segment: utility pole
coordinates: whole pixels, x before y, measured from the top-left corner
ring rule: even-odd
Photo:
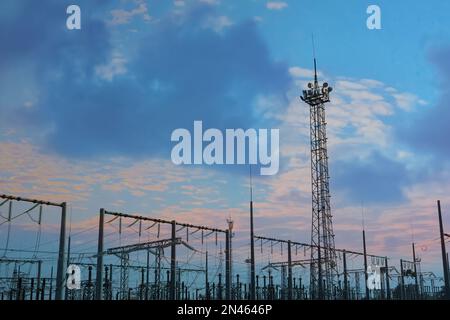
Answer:
[[[390,286],[389,269],[388,263],[388,259],[389,258],[385,257],[385,268],[386,286],[386,296],[387,300],[389,300],[391,299]]]
[[[108,266],[105,266],[104,269],[105,276],[104,277],[103,283],[104,288],[103,293],[104,296],[103,297],[104,299],[109,300],[109,294],[111,286],[111,285],[109,282],[109,270]]]
[[[363,228],[363,249],[364,259],[364,263],[365,287],[365,291],[366,299],[369,300],[370,298],[370,293],[368,285],[368,268],[367,257],[366,244],[365,231]]]
[[[63,300],[63,291],[65,280],[65,272],[64,268],[65,262],[64,260],[65,256],[65,244],[66,222],[66,210],[67,204],[65,202],[61,204],[62,211],[61,209],[60,235],[59,244],[58,260],[57,265],[56,287],[56,291],[55,300]]]
[[[225,292],[226,300],[231,300],[231,285],[230,266],[230,230],[226,230],[226,246],[225,253],[226,259],[225,257],[226,263],[225,262],[226,272],[225,277],[226,287]]]
[[[170,293],[170,300],[175,300],[176,282],[176,222],[172,220],[172,230],[171,235],[172,233],[171,252],[171,262]]]
[[[144,279],[145,279],[145,270],[142,266],[141,271],[141,285],[140,283],[141,289],[139,293],[139,298],[140,300],[144,300],[145,295],[144,295],[145,293],[143,289],[144,289],[145,283],[146,283]]]
[[[210,290],[209,286],[208,271],[208,251],[206,251],[205,260],[205,295],[206,300],[210,300]]]
[[[41,284],[41,268],[42,262],[40,259],[38,262],[37,278],[36,295],[35,300],[39,300],[39,296]]]
[[[70,249],[71,245],[71,238],[70,234],[68,238],[67,253],[67,259],[66,266],[68,267],[70,264],[70,253],[71,247]],[[69,298],[68,297],[68,289],[66,284],[65,289],[65,299]]]
[[[50,276],[49,293],[49,297],[48,295],[49,300],[52,300],[53,289],[52,285],[53,287],[53,265],[51,268]]]
[[[347,265],[346,256],[346,252],[344,249],[343,254],[343,259],[344,277],[344,287],[343,285],[344,291],[344,299],[347,300],[349,299],[348,290],[348,282]]]
[[[232,265],[233,257],[233,250],[232,246],[233,232],[234,222],[230,216],[227,220],[228,228],[228,242],[227,240],[228,248],[228,255],[229,269],[230,285],[230,289],[232,285],[233,273],[233,263]],[[230,290],[230,295],[231,293],[231,288]]]
[[[146,261],[146,281],[145,296],[145,300],[148,300],[149,298],[149,284],[150,266],[150,251],[148,248],[147,252]]]
[[[450,277],[450,270],[449,255],[447,251],[446,256],[447,266],[449,274]]]
[[[403,259],[400,259],[400,267],[401,273],[400,277],[401,281],[400,282],[400,287],[401,299],[406,299],[405,294],[405,290],[404,285],[405,287],[404,280],[404,274],[403,263]]]
[[[415,245],[414,241],[412,244],[413,259],[413,263],[415,279],[415,289],[416,299],[419,299],[420,297],[419,289],[418,278],[416,262]]]
[[[441,246],[442,254],[443,270],[445,285],[445,297],[446,299],[450,299],[450,290],[449,275],[446,254],[446,250],[444,236],[444,231],[442,219],[441,206],[440,200],[437,201],[438,209],[439,222],[440,234]]]
[[[293,288],[292,281],[293,283],[292,276],[292,266],[291,247],[291,242],[289,239],[288,244],[288,300],[292,300],[293,296]]]
[[[255,300],[255,260],[254,237],[254,230],[253,209],[253,202],[252,185],[252,181],[251,164],[250,166],[250,237],[251,243],[250,241],[251,249],[251,256],[250,260],[251,266],[251,279],[250,298],[251,300]]]
[[[114,265],[110,264],[110,269],[109,267],[110,272],[109,279],[109,296],[106,298],[109,300],[113,300],[113,266]]]
[[[96,300],[102,300],[102,281],[103,261],[103,257],[104,235],[104,221],[105,209],[101,208],[100,211],[99,218],[99,222],[98,245],[97,256],[96,279],[96,294],[95,296]]]

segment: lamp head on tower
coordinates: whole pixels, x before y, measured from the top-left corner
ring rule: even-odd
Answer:
[[[333,88],[329,86],[329,85],[326,81],[321,85],[319,84],[317,72],[317,65],[315,57],[314,60],[314,83],[308,83],[308,90],[303,90],[303,94],[300,98],[306,103],[314,105],[320,103],[324,103],[329,102],[329,93],[332,92]]]

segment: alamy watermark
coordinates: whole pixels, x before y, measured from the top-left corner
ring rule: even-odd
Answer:
[[[232,165],[236,164],[240,165],[247,164],[261,166],[260,175],[274,175],[278,173],[279,167],[279,129],[246,129],[226,129],[224,134],[220,129],[210,128],[203,132],[203,125],[202,121],[194,121],[193,136],[189,130],[182,128],[175,129],[171,135],[171,142],[178,142],[172,149],[171,156],[172,162],[177,165],[199,165],[203,164],[210,165]]]
[[[67,7],[66,12],[68,16],[66,20],[66,26],[68,30],[81,30],[81,9],[78,5],[72,4]],[[366,25],[369,30],[381,30],[381,10],[380,6],[372,4],[368,6],[366,12],[369,16],[366,21]]]
[[[369,5],[366,11],[369,16],[366,21],[366,25],[369,30],[379,30],[382,28],[381,25],[381,8],[377,5]]]
[[[66,274],[67,275],[66,286],[68,290],[79,290],[81,287],[81,270],[79,266],[74,264],[72,264],[67,267]]]
[[[69,15],[66,20],[66,26],[68,30],[80,30],[81,28],[81,10],[79,6],[77,5],[69,5],[66,10],[66,13]]]

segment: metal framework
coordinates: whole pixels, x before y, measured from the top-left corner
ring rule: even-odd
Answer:
[[[89,268],[88,277],[81,281],[81,288],[66,294],[66,299],[87,300],[97,299],[100,290],[100,298],[104,297],[109,300],[115,299],[137,299],[142,300],[177,299],[234,299],[239,300],[252,298],[251,271],[247,280],[236,273],[236,282],[231,282],[231,226],[226,230],[145,217],[112,212],[100,209],[99,241],[97,253],[79,253],[79,261],[75,264]],[[347,300],[362,299],[388,300],[395,299],[445,299],[444,278],[439,278],[430,272],[422,272],[420,267],[421,259],[416,256],[415,243],[412,244],[412,259],[401,259],[399,269],[389,264],[388,257],[368,254],[365,244],[365,232],[363,231],[363,246],[361,252],[333,248],[340,272],[336,275],[337,283],[329,296],[324,288],[322,299],[343,299]],[[271,255],[274,243],[281,244],[279,252],[283,257],[283,249],[288,255],[274,261],[270,258],[268,263],[255,274],[255,299],[260,300],[289,300],[318,299],[320,296],[311,296],[305,271],[310,269],[312,264],[319,265],[318,260],[310,259],[309,253],[314,250],[323,252],[323,247],[311,244],[253,235],[254,241],[261,241],[261,255],[264,243],[270,243]],[[52,265],[50,277],[41,277],[41,265],[48,259],[4,257],[0,259],[0,265],[17,264],[11,276],[6,268],[6,277],[0,277],[0,300],[52,300],[55,295],[55,280]],[[194,269],[177,266],[175,247],[182,244],[191,250],[196,250],[188,244],[189,235],[201,230],[202,244],[204,238],[203,231],[208,231],[205,237],[216,233],[216,246],[218,241],[217,233],[225,233],[226,276],[224,284],[221,272],[217,274],[222,267],[221,257],[214,278],[209,278],[208,250],[205,255],[205,268]],[[159,238],[159,224],[165,224],[171,226],[171,235],[166,239],[132,244],[104,249],[103,242],[103,226],[112,222],[119,218],[119,230],[121,230],[122,218],[134,219],[129,227],[139,222],[139,236],[142,228],[141,222],[146,221],[152,222],[146,230],[157,225]],[[141,275],[140,280],[130,287],[125,281],[120,281],[119,288],[113,289],[113,269],[121,271],[122,279],[128,278],[122,272],[132,271]],[[183,272],[204,273],[204,286],[192,289],[192,284],[187,284],[182,277]],[[128,254],[144,249],[147,253],[147,264],[131,265]],[[52,205],[60,207],[57,203],[0,195],[7,201],[0,202],[0,206],[11,201],[25,201],[40,205]],[[171,248],[169,267],[161,267],[161,256],[164,248]],[[107,255],[116,255],[121,259],[120,264],[103,265],[103,257]],[[27,272],[19,267],[23,264],[37,264],[37,274],[30,268]],[[155,282],[150,286],[149,269],[155,269]],[[297,255],[297,249],[303,249],[303,258],[293,260],[293,254]],[[160,285],[161,269],[166,270],[166,280]],[[60,251],[58,257],[58,263],[64,261],[65,253]],[[155,255],[155,265],[150,267],[150,254]],[[22,215],[10,213],[8,222]],[[115,216],[110,221],[104,222],[104,215]],[[186,232],[186,243],[180,235],[183,228]],[[67,265],[70,261],[70,244],[67,253]],[[363,262],[359,257],[355,266],[354,262],[355,256],[364,257]],[[80,262],[87,257],[91,263]],[[281,277],[275,280],[274,271]],[[42,253],[57,253],[50,251],[38,251]],[[97,258],[97,263],[92,263],[92,258]],[[368,269],[372,271],[368,281]],[[14,252],[21,252],[17,249],[9,249]],[[65,215],[65,204],[61,204]],[[250,266],[250,258],[245,261]],[[350,259],[349,269],[346,259]],[[198,293],[205,290],[205,295]],[[368,283],[376,286],[368,287]],[[64,282],[57,280],[57,284]]]
[[[292,255],[289,253],[292,251],[292,247],[296,248],[300,248],[304,247],[311,251],[319,248],[312,245],[300,242],[293,241],[260,236],[253,237],[257,240],[268,242],[282,243],[287,244],[288,254],[288,258],[287,262],[273,262],[268,264],[265,268],[271,267],[274,268],[285,266],[288,268],[288,300],[291,296],[290,293],[292,290],[292,269],[295,265],[304,268],[309,265],[317,264],[317,260],[310,259],[302,260],[292,260]],[[377,255],[369,254],[364,250],[364,252],[359,252],[350,250],[335,248],[333,252],[341,254],[343,262],[343,286],[341,294],[339,295],[337,290],[339,286],[336,286],[335,290],[331,293],[333,298],[337,298],[348,299],[349,288],[348,287],[348,276],[349,270],[347,269],[346,260],[347,255],[350,256],[363,256],[366,262],[367,258],[376,259],[380,261],[384,261],[387,269],[387,257]],[[389,271],[386,269],[385,273],[388,290],[389,288]],[[339,273],[335,276],[339,285]],[[318,297],[309,296],[312,299],[318,299]],[[365,284],[367,288],[367,278]]]
[[[104,216],[107,215],[118,217],[135,219],[137,221],[149,221],[154,223],[171,225],[171,240],[161,240],[164,241],[170,241],[171,252],[170,267],[169,294],[170,300],[176,300],[176,288],[177,284],[176,275],[176,244],[182,244],[192,250],[195,250],[187,244],[187,243],[176,237],[177,232],[176,227],[188,228],[205,231],[209,231],[211,233],[220,233],[225,234],[226,250],[226,295],[228,299],[230,295],[231,280],[229,271],[230,269],[231,261],[229,257],[229,247],[230,243],[229,230],[225,230],[190,224],[177,222],[174,220],[170,221],[166,220],[140,216],[108,211],[102,208],[100,209],[99,222],[98,245],[97,254],[97,282],[96,299],[101,301],[102,297],[101,283],[103,268],[103,256],[105,253],[103,249],[104,234]],[[155,247],[161,247],[165,245],[159,244],[161,245]],[[134,248],[135,245],[131,245],[130,248]]]
[[[337,268],[334,236],[330,203],[329,177],[328,164],[326,126],[325,109],[325,103],[329,102],[329,94],[333,89],[326,83],[319,85],[317,77],[316,59],[314,59],[314,67],[315,73],[314,80],[314,84],[308,83],[308,89],[303,91],[302,101],[306,102],[310,107],[311,172],[312,194],[312,217],[311,240],[311,260],[317,262],[311,264],[310,269],[311,278],[310,283],[311,297],[318,299],[331,299],[333,291],[337,284],[337,276],[338,272]]]
[[[134,244],[118,247],[108,249],[105,254],[111,255],[115,255],[119,258],[121,262],[120,275],[120,294],[123,300],[128,293],[129,266],[129,254],[136,251],[145,250],[155,249],[160,249],[172,246],[173,242],[177,245],[183,243],[181,238],[176,238],[174,242],[172,239],[167,239],[148,242],[144,243]]]
[[[65,272],[65,263],[64,259],[65,255],[65,245],[66,223],[66,212],[67,206],[66,202],[60,203],[45,201],[34,199],[13,196],[4,194],[0,194],[0,199],[5,199],[10,201],[14,201],[23,202],[33,203],[37,205],[43,205],[61,208],[61,220],[60,224],[59,245],[57,265],[56,287],[55,300],[63,300],[64,296]],[[9,221],[13,218],[9,217]]]

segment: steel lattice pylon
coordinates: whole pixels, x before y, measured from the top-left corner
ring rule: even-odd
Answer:
[[[315,73],[314,84],[308,83],[308,89],[303,91],[303,96],[300,98],[310,106],[310,129],[311,151],[311,171],[312,193],[312,218],[311,241],[310,288],[311,299],[333,299],[335,293],[338,273],[337,268],[334,236],[330,203],[330,197],[326,129],[325,103],[329,102],[329,94],[333,89],[326,83],[320,86],[317,79],[316,61],[314,58],[314,65]]]

